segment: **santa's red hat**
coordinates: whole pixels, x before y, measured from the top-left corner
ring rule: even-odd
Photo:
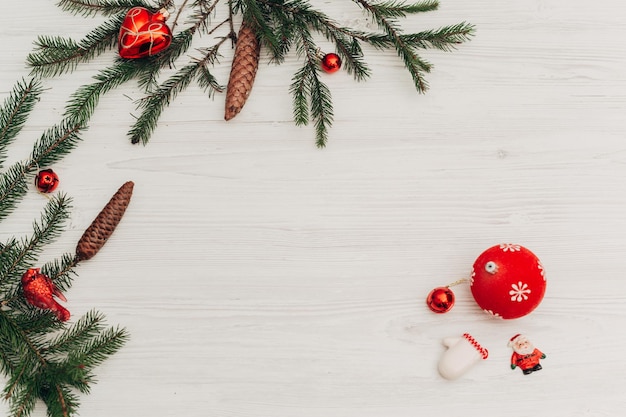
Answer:
[[[525,339],[525,336],[521,334],[517,334],[513,336],[508,343],[508,347],[512,347],[516,341],[523,339]]]

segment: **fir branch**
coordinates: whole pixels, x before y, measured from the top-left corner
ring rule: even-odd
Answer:
[[[73,278],[76,274],[74,270],[78,263],[75,254],[66,253],[61,256],[60,259],[55,259],[44,264],[41,268],[41,272],[49,277],[54,283],[57,288],[62,292],[70,288]]]
[[[6,302],[7,307],[15,313],[12,317],[16,326],[25,331],[39,346],[43,346],[45,342],[49,337],[48,334],[61,328],[62,324],[54,315],[47,311],[33,308],[30,304],[25,303],[19,291],[15,291],[20,287],[14,284],[20,280],[16,279],[16,281],[9,284],[15,285],[14,289],[4,294],[12,296]]]
[[[193,11],[188,17],[187,24],[190,24],[194,31],[198,31],[201,33],[206,33],[211,32],[210,25],[212,15],[220,1],[221,0],[195,0],[190,6]],[[176,20],[172,26],[172,30],[174,29]],[[180,10],[182,11],[182,5]]]
[[[422,49],[429,49],[433,48],[445,51],[452,51],[460,44],[471,39],[475,32],[475,27],[469,23],[463,22],[461,23],[442,27],[438,29],[409,34],[402,34],[399,36],[402,41],[408,44],[412,47]],[[388,35],[375,34],[367,37],[367,42],[380,49],[393,47],[393,42]]]
[[[30,369],[32,365],[26,361],[25,361],[23,356],[20,357],[15,370],[8,380],[3,392],[5,400],[9,400],[17,397],[19,403],[20,392],[28,385],[24,381],[28,375]],[[25,407],[19,407],[21,409]],[[2,322],[0,319],[0,323]]]
[[[67,354],[86,345],[91,340],[99,334],[104,328],[104,324],[105,318],[103,314],[97,311],[93,310],[88,312],[69,328],[51,340],[45,350],[46,357],[55,357],[60,354]]]
[[[26,238],[14,246],[11,258],[6,264],[0,265],[0,284],[2,284],[10,277],[18,271],[23,271],[31,267],[36,260],[44,245],[51,243],[60,233],[64,227],[65,221],[69,218],[70,200],[64,194],[60,193],[50,199],[46,205],[39,221],[33,222],[33,233],[30,238]]]
[[[36,391],[37,387],[33,384],[20,386],[20,392],[16,395],[12,395],[9,402],[10,406],[9,411],[11,416],[18,417],[28,416],[32,413],[35,407],[37,398]]]
[[[415,52],[414,48],[401,37],[402,34],[394,18],[390,18],[388,13],[378,5],[372,5],[368,0],[353,0],[364,8],[373,18],[380,28],[384,31],[388,38],[388,40],[396,50],[399,56],[403,61],[413,80],[415,86],[418,92],[422,93],[427,90],[428,85],[424,78],[424,73],[430,72],[432,66]]]
[[[153,93],[140,101],[139,107],[143,109],[142,113],[129,132],[131,143],[141,143],[146,144],[151,134],[156,127],[159,118],[164,108],[169,105],[172,100],[189,85],[195,77],[198,70],[198,65],[191,64],[184,67],[166,81]]]
[[[309,107],[308,98],[307,81],[309,78],[309,73],[311,69],[310,65],[305,65],[293,75],[290,91],[293,97],[293,107],[294,121],[297,127],[309,124]]]
[[[311,65],[317,60],[317,52],[310,35],[306,30],[302,34],[302,40],[296,44],[298,56],[305,56],[305,64],[294,74],[290,88],[290,92],[293,97],[293,102],[294,120],[297,126],[308,125],[310,114],[309,107],[309,97],[310,99],[309,80],[312,72],[316,71],[315,65]]]
[[[12,212],[17,204],[26,194],[28,190],[28,185],[25,177],[27,173],[34,171],[34,167],[28,167],[23,163],[17,162],[7,170],[4,174],[0,175],[0,221],[9,216]]]
[[[101,96],[112,89],[130,80],[143,71],[142,65],[135,60],[122,60],[120,59],[112,66],[103,70],[93,78],[97,81],[81,87],[71,95],[68,105],[66,107],[65,116],[76,126],[85,126],[93,114]]]
[[[204,50],[206,58],[199,62],[199,68],[196,76],[196,80],[199,86],[206,92],[208,92],[208,97],[213,97],[215,93],[222,92],[224,88],[217,80],[213,74],[209,71],[209,65],[213,65],[216,60],[217,61],[219,45],[214,46],[214,47]]]
[[[155,91],[140,101],[139,107],[143,111],[129,132],[131,143],[141,143],[146,144],[157,125],[160,116],[162,112],[178,94],[185,90],[194,79],[198,79],[199,84],[206,90],[208,89],[210,98],[216,92],[221,92],[223,88],[211,73],[208,67],[214,64],[218,54],[219,46],[228,38],[223,38],[222,41],[205,51],[204,57],[182,68],[166,81]]]
[[[233,6],[234,10],[240,10],[242,15],[243,21],[250,26],[258,37],[262,45],[266,47],[274,57],[280,57],[284,52],[284,45],[278,38],[271,24],[270,11],[272,10],[260,1],[256,0],[241,0],[234,2]],[[275,58],[280,62],[281,58]]]
[[[445,51],[453,51],[458,45],[471,39],[474,34],[475,30],[474,26],[466,22],[463,22],[458,24],[442,27],[438,29],[425,31],[414,34],[408,34],[400,36],[404,42],[414,45],[415,47],[424,49],[433,48]]]
[[[12,410],[32,410],[32,404],[38,396],[47,406],[49,416],[69,416],[75,414],[79,405],[77,396],[72,391],[72,387],[88,394],[93,377],[91,370],[120,349],[128,339],[128,334],[125,329],[115,328],[104,328],[102,314],[94,311],[88,313],[52,340],[44,337],[36,337],[32,331],[17,319],[24,315],[0,310],[0,356],[3,360],[3,368],[10,376],[4,391],[4,398],[10,402]],[[58,361],[60,355],[66,359]]]
[[[316,138],[316,145],[320,148],[325,147],[328,139],[328,131],[332,125],[333,117],[333,109],[330,91],[326,85],[319,79],[317,71],[312,71],[310,80],[311,108],[311,114],[315,122]]]
[[[297,124],[303,124],[308,122],[309,113],[313,119],[316,132],[316,145],[320,148],[325,147],[328,139],[328,129],[331,127],[333,119],[333,109],[330,91],[326,85],[319,78],[317,50],[310,33],[307,28],[301,28],[300,33],[300,38],[297,46],[299,53],[305,56],[305,61],[304,65],[294,76],[290,89],[294,97],[294,116]],[[303,110],[307,100],[310,107],[308,112]]]
[[[321,34],[328,40],[336,45],[337,52],[342,57],[344,69],[358,81],[364,80],[370,76],[370,71],[363,59],[363,53],[359,41],[366,37],[363,33],[340,25],[321,12],[314,9],[306,1],[293,1],[278,4],[268,0],[257,0],[270,7],[271,15],[279,31],[285,31],[278,37],[284,40],[280,55],[273,54],[272,60],[280,63],[289,49],[289,41],[297,30],[296,28],[309,26]]]
[[[18,162],[8,169],[4,174],[0,175],[0,221],[8,216],[14,209],[17,204],[26,194],[28,190],[27,176],[34,173],[40,166],[49,165],[59,160],[73,149],[81,139],[78,135],[82,128],[81,126],[71,125],[67,119],[61,124],[53,127],[44,133],[40,139],[35,143],[30,159],[27,163]]]
[[[142,0],[59,0],[58,5],[62,10],[70,12],[76,15],[81,15],[87,17],[93,16],[99,13],[106,16],[128,11],[132,7],[138,6],[150,9],[153,8],[151,4]]]
[[[41,83],[35,79],[30,79],[28,82],[22,79],[15,84],[10,94],[4,101],[0,110],[0,169],[6,159],[6,150],[9,144],[11,144],[22,129],[36,102],[38,102],[43,90]]]
[[[136,75],[139,86],[146,91],[150,91],[158,87],[158,78],[162,68],[170,67],[174,67],[177,59],[189,49],[192,43],[194,34],[196,29],[191,27],[174,35],[171,45],[168,49],[157,55],[143,59],[143,67]]]
[[[0,345],[4,348],[8,348],[8,353],[17,357],[17,364],[4,390],[4,396],[6,400],[13,396],[15,390],[21,385],[23,380],[28,377],[33,375],[40,366],[46,366],[46,361],[41,354],[40,348],[41,338],[37,339],[31,338],[27,329],[22,328],[15,319],[15,313],[8,311],[0,310],[0,337],[3,339]]]
[[[6,376],[10,376],[14,374],[19,373],[18,368],[20,365],[19,351],[15,351],[16,342],[17,339],[9,327],[9,330],[0,332],[0,371]],[[3,302],[3,309],[6,309],[6,306]]]
[[[360,34],[341,27],[326,16],[318,12],[314,11],[312,12],[299,12],[294,14],[292,18],[295,21],[303,25],[309,25],[331,42],[335,44],[337,52],[343,60],[343,67],[348,73],[353,75],[356,81],[362,81],[369,77],[371,73],[370,70],[363,60],[363,52],[360,44],[358,38]]]
[[[79,133],[85,128],[84,125],[74,122],[73,120],[65,119],[59,124],[54,126],[43,133],[39,140],[35,142],[28,166],[29,170],[37,166],[48,166],[60,160],[75,148],[81,139]]]
[[[102,331],[79,349],[71,352],[68,356],[68,362],[76,364],[80,364],[87,369],[92,369],[99,365],[109,357],[118,351],[129,339],[129,335],[124,328],[115,327],[111,327]]]
[[[33,228],[34,236],[29,246],[34,249],[36,244],[43,243],[49,243],[59,236],[64,227],[65,221],[69,219],[71,206],[71,199],[63,193],[57,193],[49,199],[46,205],[39,221],[33,222]]]
[[[8,376],[14,373],[19,362],[15,355],[10,354],[12,353],[11,347],[6,344],[4,338],[0,337],[0,372],[6,376]]]
[[[117,14],[87,34],[85,38],[77,42],[71,39],[59,37],[40,36],[36,42],[34,51],[27,56],[27,63],[31,68],[31,74],[44,77],[54,77],[72,71],[81,63],[87,62],[116,44],[120,26],[124,18],[124,14]]]
[[[394,0],[390,0],[379,3],[371,3],[367,6],[372,13],[389,18],[394,18],[405,17],[409,14],[421,13],[436,10],[440,3],[436,0],[427,0],[411,4],[407,4],[401,1]]]
[[[79,404],[78,397],[72,392],[70,388],[64,384],[57,383],[50,386],[44,386],[40,391],[40,397],[46,405],[48,414],[51,417],[69,417],[76,414]]]

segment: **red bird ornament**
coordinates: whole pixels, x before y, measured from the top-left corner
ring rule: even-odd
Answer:
[[[41,273],[39,268],[31,268],[24,273],[21,279],[23,294],[28,303],[38,308],[52,311],[60,321],[67,321],[70,317],[70,312],[58,303],[54,298],[55,296],[65,302],[67,301],[64,295],[57,288],[49,277]]]

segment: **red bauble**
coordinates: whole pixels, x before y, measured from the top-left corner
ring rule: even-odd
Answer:
[[[515,319],[526,315],[533,311],[542,301],[546,288],[546,281],[542,265],[538,258],[529,250],[519,245],[511,244],[500,244],[492,247],[483,252],[474,262],[470,285],[472,294],[479,306],[488,313],[496,317],[504,319]]]
[[[328,73],[333,73],[337,71],[341,68],[341,58],[337,54],[333,53],[328,53],[323,56],[321,60],[321,66],[324,71]]]
[[[38,190],[43,193],[49,193],[54,191],[58,187],[59,183],[59,179],[57,174],[51,169],[46,169],[40,171],[35,178],[35,184]]]
[[[123,58],[130,59],[134,59],[146,57],[154,55],[165,49],[171,44],[172,36],[170,29],[164,22],[169,17],[169,13],[163,8],[156,13],[152,13],[148,10],[142,7],[133,7],[127,13],[122,23],[119,33],[118,39],[119,55]]]
[[[38,308],[52,311],[60,321],[67,321],[70,317],[70,312],[58,303],[53,297],[57,297],[63,301],[67,301],[63,295],[56,287],[49,277],[41,273],[39,268],[31,268],[24,273],[21,279],[22,289],[24,297],[28,303]]]
[[[453,292],[447,287],[439,287],[432,290],[427,297],[426,302],[428,306],[433,312],[438,313],[445,313],[449,311],[453,306],[455,302],[455,297]]]

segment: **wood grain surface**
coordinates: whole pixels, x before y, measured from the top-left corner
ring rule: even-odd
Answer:
[[[366,50],[366,59],[374,70],[370,80],[359,84],[343,71],[326,77],[335,102],[335,121],[326,150],[316,149],[313,127],[294,127],[288,86],[299,61],[293,56],[277,68],[263,54],[254,89],[242,113],[228,123],[223,120],[223,94],[211,99],[192,85],[165,112],[148,146],[131,145],[126,137],[141,90],[132,82],[104,96],[79,147],[55,167],[61,178],[61,189],[73,198],[73,216],[64,235],[43,254],[47,260],[72,250],[85,228],[123,182],[135,181],[133,200],[116,232],[97,256],[81,265],[66,304],[75,318],[95,307],[132,333],[127,346],[97,370],[99,382],[81,404],[81,416],[352,417],[477,416],[615,416],[624,414],[626,363],[621,356],[626,342],[626,47],[626,2],[566,0],[487,1],[442,0],[440,10],[406,20],[405,28],[416,31],[469,20],[478,27],[475,38],[455,52],[426,51],[423,56],[435,65],[426,95],[417,94],[400,60],[393,54]],[[480,312],[467,286],[455,287],[457,305],[448,315],[432,315],[423,302],[429,290],[467,276],[476,257],[486,248],[501,241],[522,244],[539,255],[547,272],[548,288],[543,304],[532,314],[519,320],[497,321]],[[6,96],[17,79],[29,76],[24,60],[38,34],[82,37],[100,20],[63,13],[51,0],[5,1],[0,20],[0,95]],[[43,130],[60,121],[68,96],[116,57],[112,51],[66,75],[43,81],[47,90],[10,153],[11,162],[24,159]],[[440,378],[435,366],[444,351],[441,339],[470,332],[491,352],[489,357],[456,382]],[[547,355],[542,372],[527,376],[509,368],[508,338],[522,331]],[[46,200],[32,192],[0,228],[0,239],[27,234]],[[360,9],[350,1],[316,1],[312,3],[343,23],[368,25]],[[231,51],[227,49],[215,73],[225,84]],[[7,403],[0,403],[0,414],[8,414]],[[42,404],[34,415],[46,415]]]

